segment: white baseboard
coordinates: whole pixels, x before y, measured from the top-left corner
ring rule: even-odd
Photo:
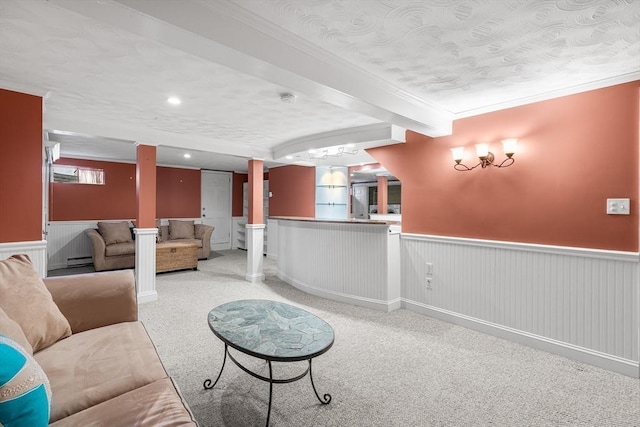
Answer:
[[[402,299],[402,307],[411,311],[439,319],[451,323],[535,348],[602,368],[635,378],[640,378],[640,362],[621,358],[540,336],[478,319],[406,299]]]
[[[248,274],[245,275],[245,280],[251,283],[256,283],[260,282],[264,279],[264,275],[262,274],[256,274],[254,275]]]
[[[228,250],[232,249],[232,246],[230,242],[226,243],[213,244],[211,245],[211,249],[212,251],[223,250]]]
[[[401,308],[402,301],[400,298],[390,301],[385,301],[345,294],[333,291],[329,291],[325,289],[321,289],[307,285],[291,278],[278,270],[277,276],[294,287],[306,293],[337,301],[371,309],[388,312]]]
[[[137,296],[137,300],[138,304],[142,304],[155,301],[158,299],[158,295],[156,291],[151,292],[139,293]]]

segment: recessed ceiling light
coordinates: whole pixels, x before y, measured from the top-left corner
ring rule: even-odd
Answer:
[[[191,154],[187,153],[186,152],[183,156],[188,159],[189,158],[191,158]]]
[[[348,148],[351,148],[355,146],[355,144],[351,143],[350,143],[346,144],[347,149]]]
[[[293,160],[293,156],[291,155],[287,155],[286,158],[287,159],[291,160],[292,158]]]
[[[310,149],[309,148],[308,153],[312,154],[316,153],[316,150],[314,149]]]
[[[181,104],[181,100],[178,98],[174,96],[170,97],[167,100],[168,103],[173,105],[177,105]]]

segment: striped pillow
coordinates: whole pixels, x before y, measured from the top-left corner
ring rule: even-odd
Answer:
[[[49,422],[51,395],[51,391],[48,379],[42,369],[33,358],[17,343],[4,335],[0,335],[0,391],[0,424],[7,427],[16,426],[30,426],[34,427],[47,426]]]

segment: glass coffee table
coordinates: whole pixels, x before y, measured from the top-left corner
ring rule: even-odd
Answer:
[[[311,313],[294,306],[270,300],[238,300],[218,306],[209,312],[208,321],[210,329],[225,345],[224,360],[218,376],[214,382],[207,378],[203,384],[205,389],[212,389],[221,377],[228,356],[240,369],[254,377],[269,383],[269,400],[266,424],[268,427],[271,409],[273,384],[289,383],[302,379],[308,372],[315,395],[321,404],[328,404],[331,400],[330,394],[319,395],[314,384],[312,372],[312,359],[328,351],[334,343],[334,331],[328,323]],[[308,366],[304,372],[292,378],[273,378],[272,362],[296,362],[298,361],[308,361]],[[237,361],[229,351],[229,346],[242,353],[267,361],[269,370],[269,378],[252,371]]]

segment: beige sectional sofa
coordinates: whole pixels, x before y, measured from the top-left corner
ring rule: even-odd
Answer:
[[[135,267],[135,243],[127,221],[119,222],[98,222],[98,229],[90,229],[85,232],[92,242],[92,257],[95,270],[102,271]],[[157,226],[159,230],[157,245],[165,245],[178,242],[187,243],[195,243],[198,248],[198,259],[208,259],[210,252],[210,242],[214,227],[203,224],[196,224],[192,221],[176,220],[169,220],[169,225],[161,225],[158,221]]]
[[[48,378],[51,394],[49,421],[51,426],[193,426],[197,424],[175,384],[165,370],[152,342],[138,316],[133,270],[127,270],[40,279],[25,254],[0,261],[0,333],[14,340],[33,356]]]

